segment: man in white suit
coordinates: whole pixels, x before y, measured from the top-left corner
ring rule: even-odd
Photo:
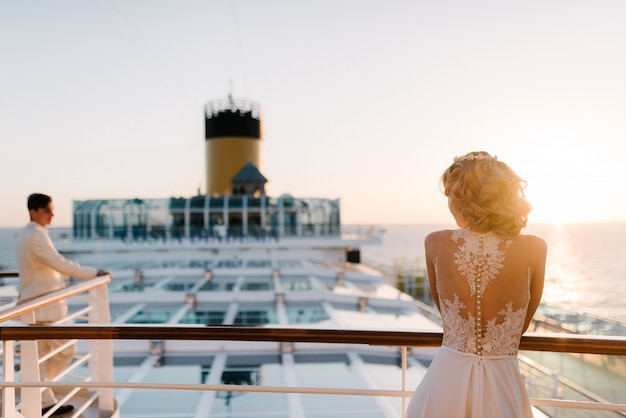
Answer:
[[[92,267],[85,267],[64,258],[55,248],[48,234],[46,226],[50,224],[54,215],[54,210],[52,199],[47,195],[36,193],[29,196],[27,205],[31,221],[18,233],[16,251],[20,281],[20,301],[65,288],[65,277],[75,277],[83,279],[89,279],[108,274],[106,270],[98,270]],[[71,363],[77,348],[72,344],[40,365],[40,375],[43,380],[52,380],[66,367]],[[35,320],[37,324],[50,324],[63,318],[67,315],[67,301],[61,301],[37,310],[35,314]],[[44,355],[67,342],[67,340],[38,340],[38,349],[40,357]],[[46,388],[42,394],[42,415],[49,410],[58,402],[51,388]],[[62,405],[51,415],[61,415],[74,410],[72,405]]]

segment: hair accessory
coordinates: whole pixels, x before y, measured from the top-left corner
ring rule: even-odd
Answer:
[[[492,156],[488,154],[484,154],[472,153],[471,154],[467,154],[463,156],[459,157],[458,156],[454,158],[454,162],[458,162],[476,160],[492,160],[497,161],[497,156]]]

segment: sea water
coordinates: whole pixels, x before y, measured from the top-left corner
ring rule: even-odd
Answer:
[[[545,239],[548,245],[548,253],[543,301],[570,310],[618,320],[626,324],[626,244],[626,223],[592,223],[588,224],[534,224],[525,229],[524,233],[537,235]],[[435,230],[454,227],[451,225],[414,224],[410,225],[383,225],[379,227],[383,232],[382,245],[366,245],[361,248],[362,258],[390,264],[401,260],[419,266],[424,266],[424,251],[423,242],[426,235]],[[16,269],[14,247],[17,228],[0,228],[0,269]]]
[[[547,242],[548,250],[543,301],[569,310],[618,320],[626,324],[626,253],[626,223],[589,223],[587,224],[533,224],[524,229],[522,233],[540,236]],[[392,263],[399,258],[418,266],[424,266],[424,239],[428,233],[441,229],[452,229],[454,225],[423,225],[383,225],[383,246],[368,246],[361,248],[362,255],[380,262],[386,260]]]

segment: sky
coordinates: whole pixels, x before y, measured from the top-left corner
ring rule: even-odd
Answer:
[[[228,96],[255,101],[262,105],[264,133],[261,170],[268,179],[267,194],[276,197],[286,192],[298,197],[340,198],[343,224],[436,223],[452,221],[438,179],[454,157],[475,150],[486,150],[511,166],[528,184],[525,194],[533,206],[528,222],[626,222],[626,2],[622,0],[436,1],[298,0],[171,0],[0,0],[0,125],[1,183],[0,227],[17,227],[27,223],[26,198],[32,191],[52,195],[56,209],[55,226],[71,226],[72,200],[119,198],[161,198],[191,196],[205,189],[204,105]]]

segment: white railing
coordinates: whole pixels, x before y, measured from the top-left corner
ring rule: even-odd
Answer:
[[[438,346],[441,342],[441,333],[426,333],[367,331],[349,331],[310,329],[246,327],[174,326],[150,326],[110,325],[106,289],[111,277],[105,276],[89,281],[80,283],[0,312],[0,323],[23,316],[32,323],[34,310],[68,297],[76,296],[88,291],[88,307],[70,317],[87,315],[88,324],[82,325],[5,325],[0,331],[4,346],[3,353],[2,416],[6,418],[32,418],[41,416],[41,386],[69,389],[68,395],[59,402],[65,402],[80,391],[94,390],[89,399],[80,406],[74,416],[78,416],[91,405],[96,404],[101,416],[118,417],[119,413],[113,395],[113,389],[148,389],[277,393],[302,394],[351,395],[401,398],[402,410],[406,409],[406,402],[413,392],[406,387],[407,347]],[[114,382],[112,377],[113,363],[112,339],[145,340],[199,340],[305,342],[363,344],[401,347],[402,377],[401,390],[338,389],[319,387],[272,387],[264,386],[154,383]],[[68,377],[72,370],[85,362],[89,363],[89,377],[79,382],[54,381],[42,383],[39,378],[38,358],[36,339],[53,339],[88,340],[90,347],[88,353],[75,361],[62,375]],[[529,350],[626,355],[626,339],[622,337],[600,337],[535,334],[523,336],[522,349]],[[626,404],[555,399],[532,398],[531,403],[535,406],[618,412],[626,416]],[[21,341],[20,380],[14,373],[16,341]],[[21,403],[15,401],[18,387],[21,391]]]
[[[77,342],[72,339],[40,359],[36,339],[24,339],[19,342],[19,375],[21,382],[16,381],[15,364],[17,340],[3,340],[2,356],[3,362],[2,407],[2,418],[22,417],[28,418],[41,417],[41,404],[42,392],[39,365],[68,346]],[[70,297],[78,297],[87,291],[87,307],[72,314],[56,323],[63,324],[78,318],[84,318],[90,324],[110,324],[107,284],[112,278],[106,275],[71,286],[65,289],[50,293],[44,296],[23,301],[17,305],[0,311],[0,323],[4,324],[13,319],[20,319],[23,324],[35,324],[35,310]],[[56,381],[70,375],[72,371],[83,365],[87,365],[90,374],[84,380],[112,381],[113,357],[111,340],[98,342],[94,340],[89,342],[89,353],[77,359],[53,381]],[[87,401],[82,403],[82,407],[77,410],[76,416],[97,401],[98,407],[101,411],[108,411],[112,417],[115,409],[112,389],[103,387],[92,394]],[[81,385],[73,388],[59,401],[59,406],[80,392]],[[16,390],[21,387],[20,402],[16,402]],[[44,416],[49,416],[56,410],[55,406]],[[45,382],[47,386],[54,386],[54,382]],[[21,385],[28,382],[35,383],[34,385]]]

